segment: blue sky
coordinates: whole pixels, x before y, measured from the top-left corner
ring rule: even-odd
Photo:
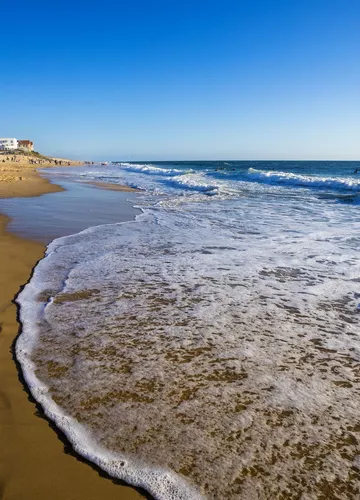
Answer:
[[[38,151],[49,154],[89,159],[159,160],[166,159],[360,159],[360,2],[356,0],[314,0],[180,1],[135,0],[98,2],[78,0],[51,3],[41,0],[30,3],[19,0],[15,7],[10,3],[1,6],[1,15],[9,21],[1,24],[0,43],[2,50],[0,70],[0,136],[33,139]]]

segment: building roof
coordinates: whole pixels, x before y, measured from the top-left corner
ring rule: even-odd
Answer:
[[[33,144],[33,142],[29,140],[18,140],[18,143]]]

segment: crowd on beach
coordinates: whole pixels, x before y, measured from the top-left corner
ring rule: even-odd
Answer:
[[[45,159],[41,159],[27,158],[27,161],[29,164],[46,165],[54,163],[55,166],[61,166],[65,165],[69,166],[71,165],[70,161],[52,159],[52,158]],[[25,160],[24,159],[23,157],[15,156],[10,156],[12,157],[7,156],[7,157],[2,159],[2,163],[8,162],[15,163],[19,163]]]

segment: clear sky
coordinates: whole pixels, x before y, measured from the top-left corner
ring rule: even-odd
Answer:
[[[49,154],[90,159],[158,160],[165,159],[360,159],[360,0],[354,0],[152,0],[64,0],[58,1],[2,2],[0,16],[0,136],[34,140],[37,150]]]

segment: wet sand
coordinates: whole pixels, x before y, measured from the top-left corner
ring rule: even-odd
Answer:
[[[115,483],[93,467],[74,455],[63,437],[52,428],[51,423],[42,416],[41,408],[37,407],[24,386],[13,355],[14,341],[18,333],[17,310],[13,300],[22,285],[26,283],[36,262],[42,258],[45,248],[43,244],[18,237],[6,231],[6,227],[9,221],[8,217],[1,215],[0,220],[0,441],[0,499],[5,500],[59,499],[63,500],[116,499],[128,500],[144,498],[142,494],[134,489],[125,485]],[[38,196],[43,193],[60,191],[61,188],[40,177],[35,171],[31,169],[28,181],[0,182],[0,197],[23,196]]]
[[[27,198],[10,198],[0,200],[0,213],[4,213],[12,219],[9,223],[8,230],[23,238],[33,240],[46,244],[56,238],[76,233],[91,226],[129,221],[134,219],[141,212],[133,206],[137,204],[137,192],[120,191],[101,189],[97,186],[70,180],[66,178],[52,174],[50,180],[65,189],[60,192],[48,194],[39,197]]]
[[[27,168],[20,169],[15,173],[19,174],[14,176],[13,172],[10,173],[2,171],[0,173],[0,198],[17,197],[29,197],[38,196],[44,193],[52,193],[64,190],[59,186],[53,184],[47,179],[40,177],[38,173],[35,170]]]
[[[62,188],[39,176],[36,168],[45,168],[55,166],[54,159],[50,158],[38,160],[35,158],[22,155],[15,155],[16,161],[11,161],[12,154],[1,152],[0,157],[0,198],[9,197],[27,197],[38,196],[46,192],[48,193],[61,191]],[[72,166],[77,166],[82,165],[82,162],[69,160],[65,160]],[[38,161],[42,164],[34,164],[29,162],[32,161]]]
[[[96,187],[108,190],[124,192],[139,192],[142,190],[126,186],[118,185],[105,182],[91,181],[89,181],[85,184],[96,186]]]

